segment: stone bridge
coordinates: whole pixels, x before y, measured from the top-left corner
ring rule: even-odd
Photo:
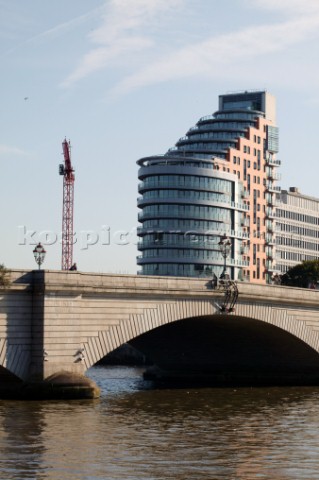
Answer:
[[[97,396],[99,391],[84,376],[86,371],[113,350],[128,342],[139,349],[160,368],[153,372],[157,379],[169,377],[174,380],[188,376],[202,380],[209,379],[217,384],[245,384],[268,383],[319,384],[319,291],[276,286],[242,283],[238,284],[239,296],[235,311],[229,314],[221,313],[217,307],[222,292],[213,289],[208,279],[104,274],[43,270],[31,271],[13,270],[11,274],[11,286],[0,289],[0,395],[40,396],[73,395],[76,390],[79,396]]]

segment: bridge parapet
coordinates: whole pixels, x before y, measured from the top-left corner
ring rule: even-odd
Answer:
[[[121,295],[136,295],[140,297],[144,295],[148,298],[154,296],[177,297],[204,297],[208,298],[217,297],[221,294],[212,288],[210,280],[198,278],[149,276],[118,274],[102,274],[79,272],[50,271],[43,271],[43,281],[40,277],[37,284],[43,283],[45,292],[62,291],[75,292],[83,294],[94,293],[98,295],[102,293],[109,293]],[[263,300],[269,303],[291,304],[315,306],[319,305],[319,291],[274,285],[262,285],[245,282],[237,282],[240,299],[261,301]],[[33,282],[37,282],[37,270],[34,277]]]

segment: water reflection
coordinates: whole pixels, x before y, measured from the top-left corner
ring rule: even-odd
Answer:
[[[141,381],[141,370],[119,367],[102,367],[91,369],[90,375],[102,389],[102,398],[94,401],[50,402],[0,402],[0,463],[1,479],[70,479],[74,480],[113,479],[166,479],[228,479],[299,479],[319,478],[319,468],[317,461],[319,450],[319,412],[318,387],[291,388],[227,389],[152,389],[152,384]]]

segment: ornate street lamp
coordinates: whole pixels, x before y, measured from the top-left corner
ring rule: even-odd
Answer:
[[[40,270],[41,266],[44,261],[46,253],[45,249],[44,248],[41,244],[40,241],[33,251],[34,256],[35,260],[38,265],[38,269]]]
[[[222,279],[225,277],[226,271],[226,260],[230,253],[231,247],[231,242],[229,238],[228,238],[225,233],[220,239],[219,244],[218,242],[219,249],[221,253],[224,260],[224,265],[222,273],[220,276],[221,280]]]

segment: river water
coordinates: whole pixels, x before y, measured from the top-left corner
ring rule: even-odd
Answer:
[[[93,480],[98,479],[153,480],[276,479],[319,479],[319,387],[259,388],[155,389],[151,383],[142,381],[142,370],[137,367],[93,367],[87,374],[101,386],[101,399],[89,401],[50,401],[34,402],[0,401],[0,478],[7,480],[16,479]]]

